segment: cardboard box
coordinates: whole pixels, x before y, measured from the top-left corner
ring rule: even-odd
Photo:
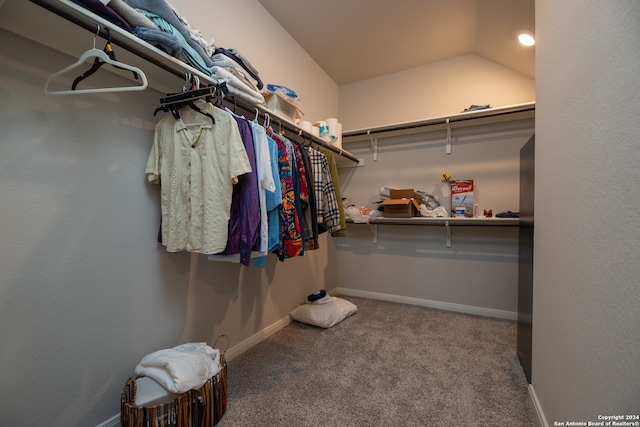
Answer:
[[[289,102],[283,97],[276,93],[266,92],[262,94],[266,103],[266,107],[275,112],[279,113],[285,117],[290,119],[294,124],[296,119],[301,119],[303,114],[301,110],[297,108],[297,106]]]
[[[390,189],[390,199],[402,199],[404,198],[409,199],[413,198],[418,201],[420,201],[420,195],[416,194],[414,189]]]
[[[450,180],[451,194],[451,207],[450,215],[455,217],[456,208],[464,208],[465,212],[464,217],[474,217],[474,211],[475,202],[474,195],[474,180]]]
[[[415,193],[414,189],[390,189],[390,200],[384,200],[382,203],[384,217],[395,218],[407,218],[415,216],[419,216],[419,204],[420,196]]]
[[[383,208],[384,217],[389,218],[408,218],[416,216],[419,216],[419,205],[415,199],[411,198],[404,198],[402,199],[392,199],[384,200],[381,205]]]

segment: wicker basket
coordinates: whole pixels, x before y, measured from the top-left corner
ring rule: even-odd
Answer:
[[[193,426],[206,427],[215,426],[222,418],[226,411],[227,403],[227,366],[221,355],[221,362],[222,368],[220,372],[210,379],[198,390],[193,390],[189,392],[192,396],[192,400],[198,403],[198,410],[192,414],[195,414]]]
[[[215,375],[209,379],[198,390],[191,390],[180,395],[171,402],[153,406],[136,406],[135,400],[136,396],[136,380],[141,376],[135,376],[128,379],[121,393],[121,427],[214,427],[222,418],[227,408],[227,362],[222,351],[220,357],[221,370]]]
[[[136,406],[135,400],[137,391],[136,381],[140,376],[130,377],[126,383],[121,395],[121,427],[140,427],[144,426],[161,427],[189,427],[193,426],[191,418],[194,411],[192,398],[189,392],[182,394],[174,400],[168,403],[152,406]]]

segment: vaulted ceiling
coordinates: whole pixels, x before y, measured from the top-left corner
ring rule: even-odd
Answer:
[[[530,77],[535,77],[535,49],[521,46],[515,37],[520,30],[535,31],[534,0],[285,0],[258,0],[308,53],[339,85],[351,83],[416,67],[462,55],[474,53]]]

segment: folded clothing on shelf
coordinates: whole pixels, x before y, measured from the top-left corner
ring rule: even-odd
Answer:
[[[505,211],[507,212],[501,212],[495,215],[498,218],[519,218],[519,212]]]

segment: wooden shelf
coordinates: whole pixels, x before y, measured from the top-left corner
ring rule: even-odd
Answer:
[[[355,225],[369,225],[373,236],[373,244],[377,243],[378,239],[378,234],[377,229],[378,225],[399,225],[422,226],[444,226],[446,231],[446,248],[452,247],[451,227],[458,226],[482,226],[515,227],[519,226],[520,222],[519,218],[468,218],[456,217],[434,218],[421,217],[401,218],[387,218],[379,217],[367,223],[356,223],[347,218],[347,223]]]
[[[433,218],[423,217],[401,218],[388,218],[380,217],[368,223],[371,224],[407,225],[428,226],[440,226],[444,225],[459,226],[519,226],[519,218],[469,218],[455,217]]]
[[[347,143],[375,138],[391,137],[458,128],[469,126],[474,126],[535,118],[535,102],[502,107],[490,108],[479,110],[459,113],[427,119],[345,131],[343,135],[343,143]]]

